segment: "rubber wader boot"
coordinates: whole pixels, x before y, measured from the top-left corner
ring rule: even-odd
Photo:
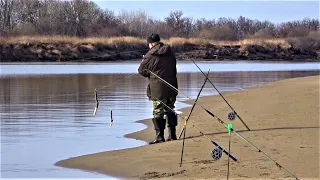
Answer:
[[[177,140],[176,133],[176,127],[178,122],[177,119],[177,115],[174,113],[166,113],[166,118],[168,125],[168,139],[167,137],[166,141]]]
[[[155,117],[152,119],[154,126],[155,131],[156,129],[156,138],[152,141],[148,143],[150,144],[154,144],[158,143],[165,142],[164,134],[165,124],[166,122],[164,118],[163,120],[163,116],[159,116],[161,117]]]

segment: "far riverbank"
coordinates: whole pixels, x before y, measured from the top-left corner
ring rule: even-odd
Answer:
[[[54,37],[21,37],[3,38],[0,42],[0,62],[99,62],[122,61],[141,59],[144,54],[148,51],[145,40],[140,38],[130,37],[96,38],[81,38],[53,36]],[[246,60],[281,61],[320,62],[320,50],[315,46],[310,47],[306,46],[303,48],[285,39],[249,39],[240,41],[232,42],[213,41],[202,39],[171,38],[163,41],[165,43],[171,45],[176,54],[178,61],[186,61],[191,59],[199,61],[211,61],[213,60],[218,61],[233,60],[231,61]]]

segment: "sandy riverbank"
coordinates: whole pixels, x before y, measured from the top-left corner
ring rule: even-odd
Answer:
[[[247,131],[238,118],[232,122],[234,129],[292,173],[302,179],[319,179],[319,84],[320,76],[307,77],[290,79],[251,88],[241,91],[223,94],[249,127],[252,131]],[[190,125],[194,125],[223,147],[228,149],[228,135],[225,127],[214,118],[210,117],[200,106],[196,106],[188,124],[185,144],[183,165],[179,168],[182,140],[121,150],[105,152],[75,157],[57,162],[57,166],[87,170],[124,178],[151,179],[155,178],[182,179],[225,179],[227,172],[227,156],[223,155],[219,161],[213,161],[209,154],[214,147],[209,140],[198,135],[200,134]],[[279,169],[275,164],[233,133],[231,139],[231,153],[237,158],[238,162],[230,161],[230,178],[243,179],[251,178],[258,179],[276,179],[287,178],[292,179],[287,173]],[[227,119],[227,115],[230,109],[220,96],[201,97],[199,103],[213,112],[225,122],[230,123]],[[149,125],[147,129],[127,135],[126,137],[148,141],[152,140],[154,136],[153,127]],[[179,117],[178,135],[180,133],[183,123]],[[184,117],[189,112],[190,108],[181,109]],[[144,124],[151,125],[150,120],[142,120]]]

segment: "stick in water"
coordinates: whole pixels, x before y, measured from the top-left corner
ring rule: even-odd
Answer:
[[[110,108],[111,117],[110,115],[111,118],[110,121],[110,127],[112,127],[113,123],[113,119],[112,108]]]
[[[95,116],[99,105],[98,97],[96,88],[95,91],[94,90],[95,94],[96,105],[94,111],[93,116]]]

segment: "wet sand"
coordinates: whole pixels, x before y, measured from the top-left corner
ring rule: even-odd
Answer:
[[[252,131],[247,131],[245,127],[237,117],[234,121],[227,120],[227,114],[231,111],[229,107],[220,96],[200,97],[198,103],[209,110],[226,123],[232,123],[235,130],[289,171],[301,179],[319,179],[319,84],[320,76],[310,76],[312,77],[295,78],[253,87],[241,91],[225,93],[223,95]],[[229,136],[225,127],[205,112],[200,106],[196,106],[188,123],[186,134],[183,162],[182,167],[179,167],[182,143],[182,139],[153,145],[146,145],[141,147],[91,154],[71,158],[57,162],[57,166],[97,172],[125,179],[152,179],[156,178],[169,179],[227,179],[227,162],[228,158],[224,153],[219,161],[214,161],[209,153],[215,148],[209,140],[202,136],[191,126],[194,125],[209,137],[227,150]],[[237,158],[237,162],[230,160],[229,178],[244,179],[250,178],[259,179],[280,179],[284,178],[293,179],[285,171],[281,170],[271,161],[234,133],[231,134],[231,154]],[[126,137],[147,141],[151,141],[154,137],[152,122],[148,119],[139,122],[149,125],[147,129],[126,135]],[[191,107],[182,109],[182,116],[187,116]],[[179,116],[178,136],[184,123]],[[194,99],[187,102],[192,104]]]

